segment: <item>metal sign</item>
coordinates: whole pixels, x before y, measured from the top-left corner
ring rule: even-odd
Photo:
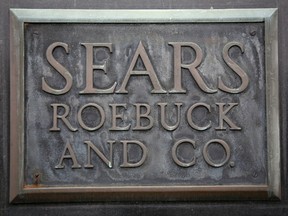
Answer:
[[[11,147],[10,202],[45,202],[123,200],[161,200],[266,199],[280,197],[279,119],[278,106],[277,23],[276,9],[198,10],[49,10],[11,9]]]

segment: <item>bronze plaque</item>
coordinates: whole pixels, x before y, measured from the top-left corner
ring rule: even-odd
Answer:
[[[17,202],[132,200],[191,200],[232,199],[266,199],[280,196],[278,97],[277,42],[277,15],[274,9],[238,10],[181,10],[145,11],[25,10],[13,9],[11,13],[11,159],[10,200]]]

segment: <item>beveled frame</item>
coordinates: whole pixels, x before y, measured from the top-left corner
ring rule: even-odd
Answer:
[[[33,202],[72,202],[95,201],[114,201],[139,200],[150,201],[159,200],[163,201],[186,200],[254,200],[281,199],[280,145],[279,121],[278,64],[278,32],[277,9],[221,9],[199,10],[85,10],[51,9],[10,9],[10,63],[11,77],[10,84],[11,88],[10,105],[10,202],[14,203]],[[45,186],[27,187],[24,183],[24,115],[24,27],[25,23],[150,23],[226,23],[234,23],[245,22],[265,22],[265,45],[266,101],[267,135],[268,185],[232,185],[170,186],[166,185],[158,186],[101,186],[97,187],[87,186],[72,186],[50,187]]]

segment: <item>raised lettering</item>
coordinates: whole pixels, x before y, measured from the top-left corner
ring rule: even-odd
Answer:
[[[224,106],[227,104],[223,103],[216,103],[216,104],[219,108],[219,127],[215,128],[217,130],[226,130],[226,127],[224,127],[224,121],[230,126],[230,130],[241,130],[241,128],[235,125],[226,115],[232,108],[238,105],[238,103],[228,103],[228,107],[224,112]]]
[[[218,139],[213,139],[204,145],[203,151],[203,155],[206,162],[211,166],[216,167],[220,167],[224,165],[229,159],[231,154],[231,151],[229,146],[225,141]],[[209,145],[213,144],[211,143],[216,143],[221,145],[224,148],[226,156],[224,160],[220,163],[215,163],[211,158],[208,149]]]
[[[147,156],[147,152],[148,152],[147,148],[142,142],[135,140],[125,140],[120,142],[123,144],[123,163],[119,166],[124,168],[124,167],[128,168],[138,167],[142,165],[145,161]],[[137,145],[142,149],[142,155],[141,159],[137,162],[131,163],[128,159],[128,144],[132,144]]]
[[[188,109],[187,114],[187,120],[189,124],[192,128],[197,130],[202,131],[209,129],[211,126],[211,121],[209,121],[209,123],[205,126],[199,126],[194,123],[192,119],[192,114],[193,110],[197,107],[202,107],[206,108],[210,113],[211,111],[210,105],[209,105],[205,103],[197,103],[193,105]]]
[[[105,113],[102,107],[95,103],[89,103],[80,108],[80,110],[78,112],[78,121],[82,128],[88,131],[94,131],[100,128],[101,128],[104,123],[105,119]],[[96,108],[99,112],[100,116],[100,120],[99,124],[94,127],[88,127],[84,122],[82,118],[82,113],[85,108],[90,107],[88,106]]]
[[[58,42],[54,42],[56,43],[52,43],[47,49],[46,52],[46,56],[47,60],[52,67],[58,72],[59,72],[61,76],[65,79],[66,83],[65,87],[62,89],[55,89],[49,86],[46,82],[43,76],[42,79],[42,90],[48,93],[56,95],[59,95],[67,93],[71,88],[72,86],[72,77],[68,70],[61,65],[53,56],[53,52],[56,47],[63,47],[68,55],[69,51],[68,50],[68,46],[66,43]]]
[[[177,150],[179,146],[180,145],[184,143],[188,143],[191,144],[194,149],[196,148],[195,141],[188,139],[183,139],[178,141],[173,145],[172,150],[172,157],[174,162],[178,165],[182,167],[186,167],[184,168],[190,167],[194,165],[195,165],[196,161],[195,155],[192,159],[191,162],[186,162],[180,161],[177,155]]]
[[[65,159],[71,159],[73,163],[72,167],[71,167],[72,169],[77,168],[81,168],[81,166],[78,162],[75,155],[74,151],[69,141],[67,141],[67,142],[64,149],[63,153],[60,159],[59,164],[54,167],[57,169],[62,169],[64,168],[63,161]],[[66,154],[67,153],[69,154]]]
[[[112,131],[114,130],[119,131],[129,130],[129,129],[131,125],[131,124],[128,125],[123,127],[117,126],[117,119],[119,119],[123,120],[124,118],[124,117],[123,113],[119,114],[117,114],[117,109],[118,107],[122,107],[126,109],[126,104],[110,104],[108,105],[112,107],[112,127],[108,129]]]
[[[244,53],[244,46],[242,43],[238,42],[230,42],[226,44],[223,49],[222,55],[225,62],[241,79],[242,84],[237,88],[230,88],[225,85],[222,80],[221,77],[218,77],[218,88],[223,91],[234,94],[239,93],[245,90],[247,87],[249,83],[249,78],[244,70],[239,66],[231,59],[229,55],[229,51],[231,47],[236,46],[240,48],[242,53]]]
[[[170,42],[169,45],[172,45],[174,49],[174,88],[169,92],[174,93],[186,93],[186,90],[182,88],[182,68],[187,69],[189,70],[192,76],[197,84],[201,90],[207,93],[214,93],[218,91],[216,90],[210,89],[206,84],[196,68],[201,64],[203,58],[203,54],[201,49],[196,43],[190,42]],[[190,47],[195,51],[196,55],[195,61],[190,64],[183,64],[181,59],[181,55],[182,47]]]
[[[174,103],[174,104],[177,108],[177,120],[175,124],[173,125],[172,126],[167,124],[165,120],[166,116],[165,108],[167,105],[167,103],[158,103],[159,107],[160,105],[161,119],[161,124],[165,129],[169,131],[173,131],[173,130],[177,129],[180,123],[181,113],[181,109],[182,103]]]
[[[109,168],[113,168],[113,145],[115,142],[116,141],[111,141],[109,140],[107,141],[110,146],[109,159],[109,161],[106,157],[91,141],[86,141],[83,143],[87,144],[87,164],[83,166],[86,168],[91,168],[95,167],[91,164],[91,148],[98,156]]]
[[[152,128],[154,120],[153,120],[152,116],[149,115],[151,111],[151,107],[147,104],[140,104],[138,103],[133,105],[136,106],[136,126],[132,129],[135,130],[148,130]],[[141,123],[141,119],[145,119],[149,121],[149,124],[145,126],[142,126]],[[145,113],[141,113],[141,107],[145,108],[146,110],[146,112]]]
[[[49,130],[52,131],[60,131],[60,128],[58,126],[58,119],[61,119],[63,122],[68,128],[70,130],[74,132],[75,131],[77,131],[77,128],[74,128],[67,119],[66,117],[67,117],[70,111],[70,107],[68,105],[64,104],[51,104],[51,105],[53,108],[53,127]],[[63,115],[58,115],[58,107],[62,107],[65,110]]]
[[[166,93],[166,92],[162,87],[157,77],[154,69],[146,51],[141,41],[140,41],[138,46],[136,50],[128,70],[126,74],[122,84],[120,88],[117,92],[118,93],[127,93],[129,92],[125,89],[127,85],[131,75],[139,76],[148,75],[153,86],[153,91],[152,89],[151,93]],[[137,61],[138,57],[142,57],[141,58],[146,69],[147,70],[133,70]]]
[[[103,65],[94,65],[93,62],[93,48],[96,47],[104,47],[109,49],[110,53],[112,53],[112,43],[81,43],[86,49],[86,86],[84,90],[79,92],[81,93],[79,94],[104,93],[113,93],[117,83],[116,82],[110,87],[106,89],[104,89],[94,88],[94,86],[93,82],[94,78],[93,74],[94,70],[100,70],[107,74],[106,67],[106,59]]]

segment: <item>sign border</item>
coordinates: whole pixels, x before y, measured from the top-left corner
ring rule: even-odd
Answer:
[[[278,58],[278,14],[276,8],[259,8],[257,9],[229,9],[153,10],[109,10],[33,9],[10,9],[10,199],[10,203],[58,202],[117,201],[124,201],[141,200],[145,201],[206,200],[258,200],[281,199],[280,145],[279,109]],[[24,185],[24,134],[25,130],[24,115],[24,29],[25,23],[151,23],[228,23],[249,22],[263,22],[265,26],[265,60],[266,86],[267,152],[268,185],[228,185],[172,186],[168,185],[156,186],[77,186],[45,187],[40,185],[33,187]]]

